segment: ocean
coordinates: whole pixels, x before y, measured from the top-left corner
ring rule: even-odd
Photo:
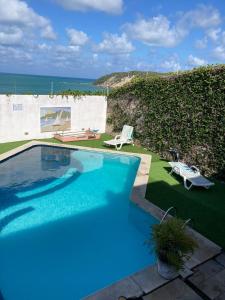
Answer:
[[[74,78],[62,77],[48,76],[32,75],[12,74],[0,73],[0,94],[37,94],[42,95],[51,93],[56,94],[68,90],[90,91],[94,91],[103,90],[103,88],[97,87],[93,85],[94,80],[92,79]]]

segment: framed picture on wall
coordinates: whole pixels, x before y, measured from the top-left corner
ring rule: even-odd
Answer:
[[[64,131],[71,130],[71,107],[41,107],[40,110],[40,122],[41,132],[49,132]]]

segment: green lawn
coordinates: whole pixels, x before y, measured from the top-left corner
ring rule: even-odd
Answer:
[[[167,162],[154,153],[138,146],[125,145],[122,149],[122,151],[148,154],[152,154],[152,160],[149,180],[146,194],[146,198],[158,206],[165,210],[171,206],[175,206],[177,209],[178,216],[185,219],[192,218],[194,223],[194,227],[201,233],[225,248],[225,185],[215,180],[215,186],[208,190],[195,188],[188,192],[183,186],[181,179],[168,174],[169,166]],[[103,134],[101,140],[73,142],[67,144],[99,148],[105,148],[102,143],[103,140],[111,139],[109,135]],[[2,153],[26,143],[23,141],[19,142],[0,144],[0,153]],[[44,141],[58,143],[62,143],[54,139],[45,139]]]
[[[4,153],[5,152],[9,151],[26,143],[29,141],[18,141],[18,142],[2,143],[0,143],[0,154]]]

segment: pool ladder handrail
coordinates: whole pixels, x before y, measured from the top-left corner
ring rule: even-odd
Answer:
[[[188,223],[192,222],[193,223],[194,222],[193,219],[189,218],[184,222],[183,227],[183,228],[187,226],[188,224]],[[192,227],[192,226],[191,225],[191,227]]]
[[[175,211],[175,215],[177,215],[177,211],[176,207],[171,207],[168,209],[167,210],[164,214],[160,222],[161,225],[162,223],[165,219],[169,213],[170,211],[174,209]],[[183,228],[187,226],[189,222],[190,224],[191,220],[192,222],[194,221],[190,218],[189,218],[184,222],[183,227]]]
[[[164,214],[160,222],[160,224],[163,222],[169,213],[170,211],[174,209],[175,211],[175,216],[177,213],[177,209],[176,208],[172,206],[173,207],[168,208],[166,212]]]

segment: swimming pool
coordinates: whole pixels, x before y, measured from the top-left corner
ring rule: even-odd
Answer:
[[[150,225],[158,221],[137,207],[128,199],[134,182],[140,161],[138,157],[90,151],[44,146],[35,146],[7,160],[0,163],[0,228],[1,232],[0,243],[0,287],[5,300],[44,300],[55,299],[78,300],[135,272],[156,262],[154,255],[150,253],[144,241],[148,238]]]

